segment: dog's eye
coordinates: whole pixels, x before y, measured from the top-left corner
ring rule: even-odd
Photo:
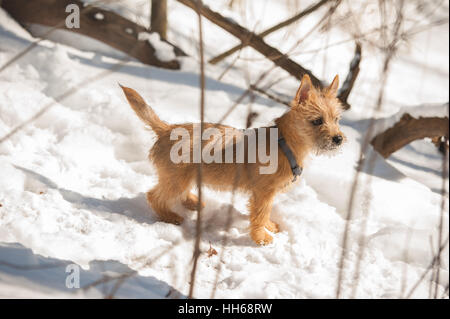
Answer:
[[[322,118],[319,118],[314,120],[311,122],[314,126],[319,126],[323,124],[323,120]]]

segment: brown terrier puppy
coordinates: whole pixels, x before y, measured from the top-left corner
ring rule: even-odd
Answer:
[[[224,140],[209,136],[203,144],[203,151],[208,146],[211,151],[211,145],[219,146],[213,150],[225,151],[228,147],[237,151],[233,153],[233,161],[226,161],[221,154],[218,161],[202,164],[202,184],[218,190],[227,191],[235,189],[249,194],[250,228],[250,236],[257,244],[270,244],[273,239],[264,228],[275,233],[279,231],[278,225],[270,220],[273,199],[277,193],[283,190],[292,183],[294,171],[293,163],[302,168],[304,160],[310,152],[323,152],[335,150],[341,145],[345,137],[340,130],[338,122],[342,108],[337,96],[338,76],[336,76],[330,86],[321,90],[314,88],[308,75],[305,75],[289,110],[275,121],[278,135],[284,138],[284,146],[280,145],[270,157],[277,157],[278,165],[272,174],[261,174],[260,167],[267,167],[267,159],[262,160],[259,150],[255,162],[247,147],[244,147],[244,161],[239,162],[237,152],[239,144],[250,146],[249,138],[245,131],[218,124],[205,123],[204,130],[215,128]],[[196,181],[198,162],[193,163],[190,155],[194,150],[196,143],[193,138],[183,145],[188,151],[188,157],[184,161],[175,163],[173,159],[174,148],[178,142],[172,135],[173,131],[178,129],[195,135],[193,124],[169,124],[161,120],[137,92],[129,88],[122,87],[129,103],[140,119],[155,132],[158,138],[150,151],[149,158],[155,165],[159,176],[159,183],[147,193],[148,202],[163,221],[179,224],[184,220],[170,209],[179,199],[185,207],[194,211],[198,204],[198,198],[190,192]],[[234,137],[229,140],[226,130],[232,130]],[[268,152],[270,146],[257,146]],[[269,140],[269,130],[265,133],[265,141]],[[261,140],[261,136],[257,134],[256,139]]]

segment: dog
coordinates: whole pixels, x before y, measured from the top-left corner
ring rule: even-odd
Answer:
[[[261,174],[260,168],[268,165],[258,154],[256,161],[249,161],[251,155],[245,147],[244,161],[238,164],[238,161],[228,162],[221,161],[202,164],[202,185],[221,191],[237,190],[250,195],[248,206],[250,214],[250,235],[254,242],[261,245],[266,245],[272,242],[273,238],[266,230],[275,233],[279,232],[279,227],[270,217],[274,197],[293,183],[302,170],[305,159],[312,153],[325,153],[335,151],[344,143],[345,137],[338,126],[343,107],[337,97],[339,79],[337,74],[331,84],[323,89],[314,87],[308,75],[304,75],[289,110],[275,120],[278,137],[278,144],[274,155],[278,158],[276,170],[271,174]],[[155,165],[159,179],[157,185],[147,193],[147,201],[161,220],[170,223],[181,224],[184,219],[171,209],[178,200],[189,210],[196,210],[199,205],[198,198],[190,191],[196,184],[198,169],[198,163],[186,161],[175,163],[170,157],[176,142],[170,132],[179,129],[195,135],[193,124],[170,124],[162,121],[135,90],[121,86],[128,102],[139,118],[157,135],[157,139],[149,153],[149,159]],[[236,151],[239,143],[249,145],[248,136],[240,130],[220,124],[204,123],[204,130],[212,128],[225,137],[225,130],[233,130],[238,138],[219,142],[219,148],[223,150],[231,147]],[[213,138],[209,138],[205,143],[201,143],[202,150],[213,142]],[[194,151],[195,144],[192,138],[187,146],[189,151]],[[267,129],[265,138],[271,138]],[[257,134],[256,140],[263,139]],[[235,161],[238,154],[233,154]],[[266,145],[266,151],[270,150]]]

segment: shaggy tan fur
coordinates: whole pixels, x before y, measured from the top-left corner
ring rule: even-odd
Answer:
[[[275,120],[276,125],[294,154],[297,162],[302,168],[305,159],[309,153],[330,151],[338,148],[344,138],[338,123],[341,111],[341,105],[336,97],[338,86],[338,76],[336,76],[330,86],[322,90],[314,88],[308,75],[305,75],[289,110],[279,118]],[[192,123],[184,124],[169,124],[161,120],[136,91],[130,88],[122,87],[128,102],[141,120],[152,128],[158,137],[150,152],[149,158],[154,164],[157,170],[159,178],[158,184],[146,194],[150,205],[163,221],[178,224],[183,223],[183,218],[171,210],[172,206],[180,200],[187,209],[195,210],[198,204],[198,198],[190,192],[195,183],[198,165],[192,162],[175,164],[170,160],[170,151],[177,140],[170,140],[171,131],[176,128],[185,128],[193,137],[193,127]],[[257,244],[269,244],[274,239],[265,230],[275,233],[279,231],[278,225],[269,219],[273,200],[277,193],[284,190],[291,183],[293,176],[288,160],[280,148],[278,148],[278,166],[274,174],[260,174],[259,168],[263,165],[257,156],[256,163],[248,163],[247,147],[245,147],[245,163],[217,163],[203,164],[203,182],[206,186],[223,191],[228,191],[235,188],[250,195],[249,205],[250,217],[250,236]],[[204,128],[216,127],[224,134],[225,129],[230,127],[206,122]],[[232,140],[232,147],[236,149],[237,140]],[[341,137],[341,142],[335,142],[337,136]],[[269,141],[269,130],[267,130],[266,141]],[[269,154],[269,143],[267,143],[266,154]],[[193,155],[193,144],[191,140],[190,147]],[[240,130],[235,129],[237,135],[242,134]],[[212,140],[203,142],[205,147]],[[228,146],[223,142],[222,149]],[[243,138],[244,144],[248,142]]]

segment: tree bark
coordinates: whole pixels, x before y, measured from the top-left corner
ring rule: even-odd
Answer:
[[[205,6],[203,6],[200,13],[206,18],[212,22],[233,35],[241,40],[241,42],[246,43],[266,57],[276,65],[282,68],[290,74],[300,80],[304,74],[308,74],[310,77],[313,84],[318,87],[323,88],[323,84],[317,77],[313,75],[311,71],[303,67],[292,60],[287,56],[276,49],[268,45],[263,39],[253,32],[252,32],[235,22],[225,17]],[[179,2],[194,10],[197,10],[197,4],[195,0],[176,0]]]
[[[393,153],[415,140],[426,138],[426,137],[431,138],[445,136],[447,139],[449,135],[449,121],[448,117],[443,118],[435,117],[429,117],[425,118],[421,117],[417,119],[406,113],[401,118],[394,126],[379,134],[374,138],[372,139],[371,143],[376,151],[380,153],[385,159]]]
[[[350,94],[360,70],[359,66],[361,59],[361,44],[357,41],[356,45],[354,57],[350,64],[349,71],[345,80],[339,92],[338,97],[343,104],[344,110],[348,110],[351,106],[348,103],[348,98]]]
[[[167,40],[167,28],[168,24],[167,15],[167,0],[151,0],[151,32],[157,32],[163,40]]]
[[[79,0],[35,0],[31,1],[23,0],[3,0],[2,7],[14,18],[26,28],[30,24],[37,24],[60,29],[77,33],[90,37],[102,42],[129,55],[146,64],[169,69],[179,69],[180,65],[177,60],[167,61],[163,61],[157,58],[155,48],[147,41],[141,41],[137,39],[140,32],[148,32],[147,29],[113,12],[90,6],[85,7],[84,3]],[[80,28],[66,28],[64,22],[68,14],[64,11],[69,4],[76,4],[80,9]],[[176,47],[172,45],[176,53]]]

